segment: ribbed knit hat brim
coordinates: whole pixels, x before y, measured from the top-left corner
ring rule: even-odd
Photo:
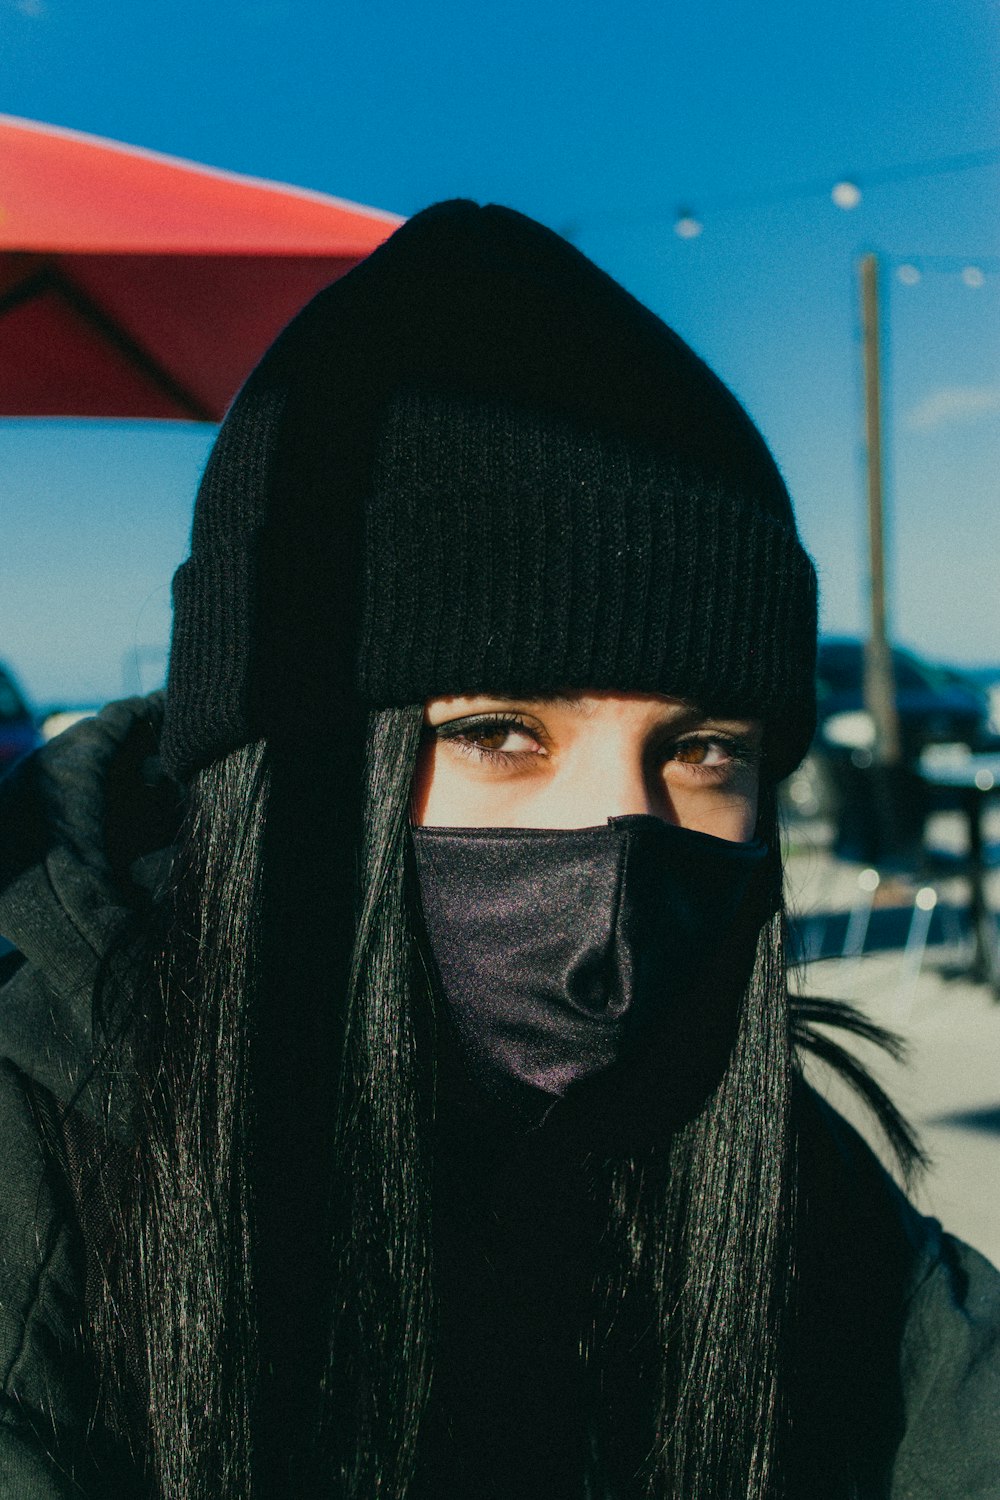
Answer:
[[[770,727],[768,751],[779,774],[798,756],[812,729],[812,657],[801,641],[814,627],[814,572],[791,527],[721,480],[632,443],[530,412],[410,391],[393,406],[380,438],[373,491],[367,506],[359,686],[372,703],[403,706],[433,694],[484,692],[520,696],[564,689],[624,689],[682,697],[708,712],[764,719]]]

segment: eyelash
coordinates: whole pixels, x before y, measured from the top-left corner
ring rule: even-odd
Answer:
[[[452,744],[462,753],[493,764],[506,765],[523,762],[534,757],[536,752],[520,751],[514,752],[491,749],[475,744],[475,736],[505,732],[520,732],[544,746],[544,737],[539,729],[518,716],[498,713],[451,721],[431,728],[430,732],[437,739]]]
[[[533,739],[544,748],[545,737],[541,730],[517,715],[498,713],[451,721],[438,726],[429,726],[429,735],[454,745],[457,750],[479,761],[501,766],[523,765],[537,757],[537,751],[506,751],[487,748],[475,743],[476,735],[519,732]],[[718,732],[707,732],[683,735],[669,742],[666,748],[673,752],[688,748],[718,746],[725,751],[727,759],[724,765],[705,766],[692,762],[677,762],[685,765],[686,773],[716,781],[726,780],[738,767],[756,764],[758,757],[756,746],[747,739]],[[665,755],[665,764],[674,755]]]

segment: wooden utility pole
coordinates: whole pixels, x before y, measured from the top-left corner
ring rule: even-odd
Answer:
[[[888,638],[885,569],[880,354],[877,256],[871,253],[863,256],[860,263],[866,437],[870,592],[871,615],[869,639],[866,646],[864,692],[866,706],[875,724],[875,762],[886,767],[901,763],[900,734],[890,647]]]

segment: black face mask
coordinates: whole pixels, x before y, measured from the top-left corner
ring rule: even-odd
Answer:
[[[412,830],[425,921],[456,1049],[485,1107],[521,1128],[532,1128],[553,1116],[624,1116],[651,1109],[671,1129],[694,1110],[721,1076],[736,1033],[741,995],[752,963],[762,903],[747,899],[768,853],[765,842],[734,843],[642,815],[611,819],[605,827],[567,830],[416,828]]]

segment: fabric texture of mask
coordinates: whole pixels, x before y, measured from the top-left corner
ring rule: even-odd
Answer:
[[[488,1107],[524,1129],[541,1124],[561,1107],[600,1095],[599,1080],[610,1077],[627,1088],[640,1074],[655,1093],[660,1114],[677,1124],[702,1098],[725,1064],[737,1027],[740,995],[752,961],[753,945],[742,942],[733,980],[733,931],[768,849],[762,840],[738,844],[641,815],[612,819],[602,827],[562,830],[417,827],[412,831],[425,923],[454,1040],[466,1071]]]

